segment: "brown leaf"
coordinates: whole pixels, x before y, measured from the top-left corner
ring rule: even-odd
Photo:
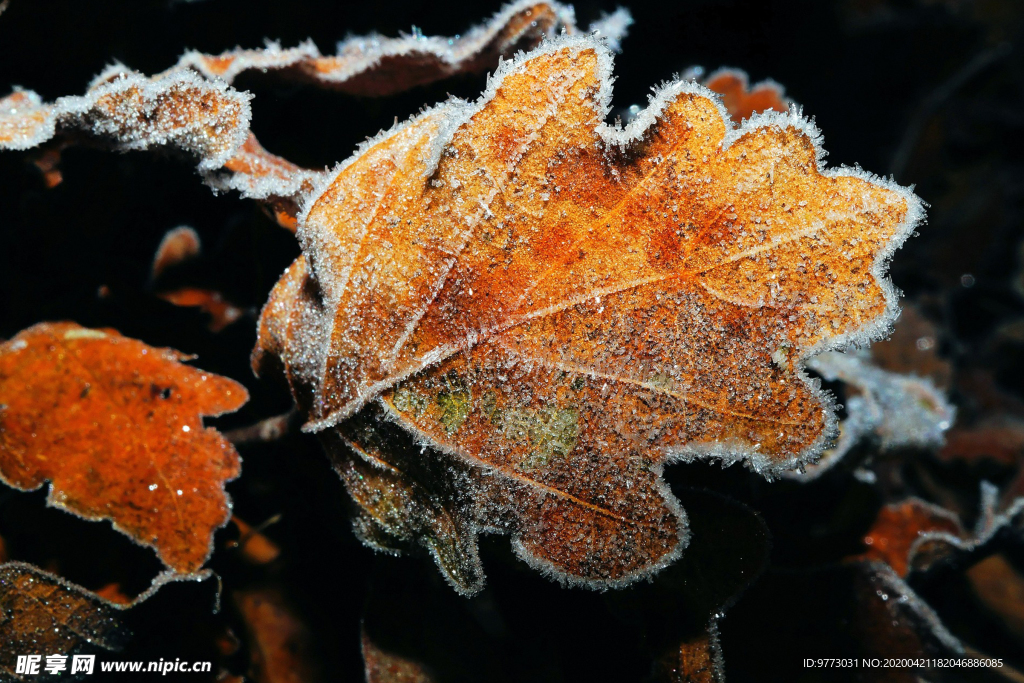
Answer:
[[[34,490],[50,480],[49,504],[88,519],[108,519],[121,531],[139,543],[154,548],[167,566],[180,573],[197,572],[209,557],[214,531],[228,522],[229,507],[223,484],[239,475],[239,458],[234,448],[213,429],[202,427],[202,416],[234,411],[247,401],[246,389],[234,381],[181,364],[190,357],[173,350],[154,348],[110,330],[93,330],[65,322],[38,324],[0,345],[0,475],[5,483],[23,490]]]
[[[364,628],[361,635],[361,645],[366,683],[432,683],[436,680],[422,664],[402,655],[388,652],[377,646]]]
[[[27,91],[17,91],[0,101],[0,149],[25,149],[39,145],[60,133],[79,132],[108,142],[118,150],[135,150],[156,147],[173,147],[197,157],[201,170],[212,170],[220,167],[234,155],[247,138],[250,115],[249,94],[237,92],[224,84],[208,81],[187,70],[179,70],[151,79],[116,64],[99,75],[85,95],[63,97],[50,104],[43,103],[37,94]]]
[[[900,503],[887,505],[880,510],[876,520],[863,540],[868,550],[861,556],[870,560],[880,560],[886,563],[902,578],[908,574],[911,554],[916,542],[924,535],[938,532],[958,537],[964,534],[958,518],[953,514],[943,509],[919,499],[912,498]]]
[[[155,253],[151,269],[151,281],[155,281],[166,269],[198,256],[201,250],[201,241],[197,232],[189,226],[180,226],[165,233]]]
[[[259,200],[270,207],[280,225],[293,230],[298,204],[325,174],[300,167],[266,151],[249,131],[250,94],[236,91],[222,82],[205,80],[184,67],[150,78],[116,64],[99,75],[83,97],[63,97],[47,105],[34,92],[18,91],[0,101],[0,149],[28,149],[58,137],[55,159],[42,156],[36,160],[51,186],[60,181],[59,152],[70,144],[90,139],[122,151],[170,147],[195,156],[208,184],[217,190],[237,190],[245,197]]]
[[[16,89],[12,94],[0,99],[0,149],[27,149],[35,146],[52,136],[52,130],[47,133],[52,123],[52,115],[51,108],[43,103],[37,93],[28,90]]]
[[[278,43],[269,43],[265,49],[236,49],[213,55],[190,51],[183,55],[176,68],[192,68],[207,77],[231,83],[239,75],[248,71],[277,72],[282,76],[358,95],[379,96],[392,94],[464,73],[478,73],[494,67],[501,57],[510,57],[518,51],[535,47],[545,38],[555,37],[560,31],[578,32],[571,7],[553,1],[519,0],[505,6],[486,23],[454,38],[426,37],[417,33],[389,39],[378,35],[350,37],[340,44],[336,55],[324,56],[310,40],[294,48],[282,49]],[[616,44],[632,21],[623,9],[612,17],[590,27],[587,34],[603,28],[600,35]]]
[[[667,683],[722,683],[724,676],[721,648],[718,642],[718,627],[713,623],[706,632],[681,643],[677,650],[673,651],[670,657],[664,657],[656,663],[657,680]]]
[[[121,649],[127,634],[117,615],[117,608],[84,589],[28,564],[16,561],[0,565],[0,643],[0,678],[7,680],[23,680],[15,674],[17,655],[43,655],[40,671],[47,655],[58,654],[68,655],[68,671],[74,655]]]
[[[871,344],[871,355],[876,364],[885,370],[895,373],[910,374],[923,378],[930,378],[938,388],[946,389],[950,386],[952,374],[952,366],[939,352],[939,332],[935,325],[913,305],[904,305],[890,337]]]
[[[686,540],[685,517],[659,477],[669,459],[714,457],[772,474],[814,458],[830,439],[836,420],[801,366],[812,350],[878,334],[897,309],[891,287],[883,277],[884,261],[922,216],[920,202],[909,191],[854,170],[821,170],[816,131],[804,119],[770,112],[735,130],[710,92],[687,81],[668,84],[626,130],[606,126],[611,57],[599,41],[563,37],[502,67],[476,106],[452,100],[367,143],[310,205],[298,232],[305,254],[279,280],[263,313],[255,364],[263,370],[282,363],[312,432],[333,428],[375,400],[384,416],[457,462],[452,477],[473,472],[468,503],[446,506],[468,531],[483,528],[511,533],[516,551],[552,576],[605,586],[626,583],[673,560]],[[342,425],[342,436],[362,446]]]
[[[226,174],[212,174],[206,179],[217,190],[237,190],[245,197],[261,200],[279,225],[294,232],[297,225],[297,216],[301,200],[311,194],[319,182],[323,180],[327,173],[302,168],[278,156],[271,154],[261,146],[251,132],[244,143],[234,156],[225,163]]]
[[[176,306],[187,307],[196,307],[210,316],[209,330],[214,333],[219,332],[236,321],[244,314],[243,310],[224,300],[222,295],[218,292],[206,289],[191,287],[184,287],[179,289],[157,294],[160,298]]]
[[[974,593],[986,608],[998,617],[1010,632],[1014,634],[1020,643],[1024,643],[1024,578],[1002,553],[989,556],[968,569],[966,575]]]
[[[947,434],[945,447],[939,452],[939,457],[945,460],[962,460],[973,462],[982,459],[990,459],[1008,466],[1017,467],[1024,464],[1024,420],[1003,413],[987,418],[970,427],[956,427]]]
[[[293,609],[279,592],[273,589],[257,589],[235,592],[233,599],[246,624],[246,633],[251,659],[250,675],[256,683],[312,683],[319,678],[312,660],[309,629],[298,619]]]

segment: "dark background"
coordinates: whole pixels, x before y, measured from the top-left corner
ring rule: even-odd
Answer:
[[[943,330],[943,352],[955,362],[984,364],[1006,391],[1020,396],[1022,336],[1011,327],[1024,313],[1018,292],[1024,196],[1024,56],[1019,48],[1024,12],[1016,0],[837,0],[833,2],[688,0],[629,3],[635,22],[616,61],[615,108],[645,103],[651,87],[694,65],[743,67],[754,81],[772,77],[814,118],[824,133],[829,165],[855,164],[910,185],[931,205],[929,220],[894,258],[894,280]],[[216,642],[228,628],[241,637],[246,628],[231,603],[232,590],[268,586],[282,591],[310,630],[303,640],[324,680],[361,680],[359,633],[364,609],[403,617],[428,652],[447,653],[450,680],[472,680],[497,662],[506,680],[644,680],[657,639],[606,595],[557,588],[509,556],[507,539],[484,539],[490,589],[472,603],[453,595],[426,560],[377,558],[354,539],[348,525],[346,493],[313,439],[294,434],[279,444],[243,448],[243,477],[229,486],[239,516],[253,524],[281,514],[266,533],[284,548],[283,559],[270,567],[250,567],[222,547],[230,531],[221,532],[212,565],[224,578],[224,611],[212,616],[213,583],[169,586],[131,617],[137,637],[122,658],[206,658],[244,674],[249,646],[232,655],[218,655]],[[282,389],[256,384],[248,367],[256,313],[279,274],[299,252],[293,237],[273,224],[253,203],[210,193],[187,162],[158,155],[71,148],[62,155],[63,184],[48,191],[26,152],[0,153],[0,339],[40,321],[68,319],[197,354],[199,366],[245,382],[254,398],[241,412],[216,422],[227,429],[287,410],[291,400]],[[291,46],[310,36],[326,55],[346,34],[396,34],[416,26],[426,34],[458,34],[500,8],[498,2],[339,2],[232,0],[193,2],[12,0],[0,19],[0,95],[16,84],[37,91],[46,99],[83,92],[91,78],[114,59],[148,74],[164,70],[188,47],[215,53],[236,46],[258,47],[266,36]],[[849,479],[807,491],[756,480],[737,468],[677,465],[668,472],[687,509],[708,509],[706,525],[725,524],[720,500],[686,489],[706,486],[742,500],[761,515],[738,523],[751,537],[749,548],[730,551],[756,575],[767,543],[759,518],[774,538],[770,569],[725,618],[722,638],[730,681],[796,680],[799,657],[856,655],[856,643],[818,637],[849,601],[843,586],[819,575],[811,588],[791,578],[793,571],[834,562],[854,551],[879,502],[876,492]],[[451,93],[472,99],[483,87],[484,75],[459,77],[393,97],[366,99],[246,75],[234,85],[254,92],[252,129],[266,148],[304,166],[321,167],[346,159],[357,143]],[[113,581],[138,592],[160,568],[152,555],[100,525],[42,508],[44,495],[0,491],[0,532],[14,558],[34,561],[94,590]],[[178,283],[213,288],[251,313],[222,333],[211,334],[201,313],[156,299],[148,282],[151,257],[164,232],[178,225],[192,225],[203,238],[203,257],[175,273]],[[615,7],[611,0],[576,4],[581,27]],[[987,632],[980,636],[993,655],[1021,658],[1014,646]]]

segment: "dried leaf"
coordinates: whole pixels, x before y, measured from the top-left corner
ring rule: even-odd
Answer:
[[[931,379],[938,388],[945,390],[950,387],[952,375],[952,365],[939,353],[940,337],[937,327],[913,305],[905,303],[890,336],[871,345],[871,356],[875,364],[884,370],[900,374],[911,374],[918,377]]]
[[[214,333],[219,332],[239,319],[245,312],[241,309],[224,300],[220,292],[194,287],[184,287],[179,289],[157,294],[160,298],[176,306],[187,307],[196,307],[210,316],[209,330]]]
[[[964,533],[957,516],[949,511],[915,498],[882,507],[874,524],[864,539],[864,544],[869,547],[863,556],[867,559],[885,561],[900,577],[905,577],[909,570],[909,561],[916,542],[925,534],[943,533],[959,537]]]
[[[562,32],[577,33],[573,9],[555,1],[519,0],[505,6],[486,23],[454,38],[428,37],[416,32],[396,38],[387,38],[377,35],[351,37],[340,43],[336,55],[324,56],[313,42],[307,41],[294,48],[282,49],[279,43],[269,42],[264,49],[234,49],[214,56],[192,51],[183,54],[176,68],[192,68],[210,79],[220,79],[229,83],[246,71],[278,72],[287,77],[358,95],[384,96],[464,73],[477,73],[492,68],[503,57],[510,57],[518,51],[535,47],[545,38],[553,37]],[[631,22],[628,12],[622,9],[589,28],[586,33],[596,33],[616,47]]]
[[[246,632],[251,658],[251,666],[249,674],[256,683],[311,683],[319,679],[312,659],[309,630],[296,615],[293,609],[278,591],[269,588],[240,591],[233,594],[234,601],[246,625]]]
[[[201,250],[201,241],[197,232],[189,226],[180,226],[165,233],[155,253],[151,269],[151,281],[155,281],[166,269],[198,256]]]
[[[120,650],[128,634],[119,621],[116,607],[84,589],[28,564],[17,562],[8,562],[0,566],[0,679],[22,681],[22,676],[15,674],[17,655],[40,655],[65,654],[69,663],[74,655],[93,653],[104,650]]]
[[[969,533],[954,534],[943,531],[923,532],[913,544],[908,554],[908,564],[911,571],[927,571],[937,564],[972,555],[987,547],[1002,534],[1019,535],[1024,526],[1024,497],[1011,499],[1006,505],[1000,505],[999,489],[987,481],[981,483],[981,509],[974,527]]]
[[[725,679],[721,647],[718,641],[718,626],[713,621],[707,632],[681,643],[678,649],[672,653],[672,657],[664,658],[656,663],[657,680],[667,683],[722,683]]]
[[[623,130],[607,126],[611,57],[600,41],[564,37],[501,67],[478,105],[449,101],[367,143],[310,205],[298,228],[304,254],[282,277],[265,306],[254,364],[264,370],[283,364],[310,431],[328,431],[376,400],[385,417],[455,461],[451,477],[472,481],[445,510],[470,537],[481,528],[511,533],[516,552],[551,575],[599,586],[619,585],[661,568],[678,554],[686,538],[685,517],[659,478],[669,459],[717,458],[773,474],[815,458],[830,438],[835,419],[819,391],[800,369],[811,350],[877,335],[896,310],[893,290],[883,276],[885,260],[922,216],[919,200],[906,190],[851,169],[821,171],[817,131],[797,116],[768,113],[734,129],[710,91],[686,81],[669,84],[655,96],[648,110]],[[412,534],[444,516],[413,511],[406,528]],[[397,464],[363,445],[342,425],[341,434],[373,459]]]
[[[210,174],[207,178],[209,184],[219,190],[238,190],[243,197],[261,200],[269,207],[272,216],[281,226],[294,232],[296,228],[299,203],[313,192],[317,185],[325,179],[326,173],[300,167],[280,157],[267,152],[250,132],[245,142],[235,155],[225,163],[224,167],[229,173]]]
[[[840,424],[840,436],[836,444],[824,453],[818,462],[805,468],[804,472],[785,473],[785,477],[802,481],[813,481],[830,469],[864,438],[874,436],[884,450],[905,447],[924,448],[937,448],[943,445],[945,432],[954,422],[956,409],[930,379],[893,373],[876,367],[867,353],[826,352],[810,359],[807,365],[831,381],[840,380],[846,383],[851,393],[845,403],[847,418]]]
[[[989,459],[1014,468],[1024,463],[1024,420],[1004,414],[999,414],[988,418],[971,427],[954,427],[946,436],[945,446],[939,451],[939,458],[946,460],[961,460],[972,462],[982,459]]]
[[[217,169],[230,159],[247,139],[250,116],[249,95],[235,91],[224,84],[208,81],[187,70],[179,70],[151,79],[115,64],[99,75],[85,95],[63,97],[50,104],[44,104],[36,94],[29,91],[17,91],[0,101],[0,149],[26,149],[43,143],[58,133],[81,132],[109,142],[115,149],[136,150],[157,147],[173,147],[197,157],[201,171]]]
[[[52,136],[52,116],[51,107],[44,105],[38,94],[32,91],[16,88],[12,94],[0,99],[0,149],[27,149],[35,146]]]
[[[736,123],[750,118],[755,114],[769,111],[788,112],[790,102],[785,96],[783,87],[774,81],[768,80],[760,82],[750,88],[748,77],[744,71],[735,69],[719,69],[702,81],[706,88],[722,95],[722,103]]]
[[[1014,634],[1020,642],[1024,643],[1024,577],[1007,559],[1005,555],[997,554],[984,559],[967,570],[966,576],[976,596],[988,610],[997,615],[1010,632]]]
[[[436,680],[422,664],[402,655],[387,652],[376,645],[364,628],[361,635],[361,645],[366,683],[432,683]]]
[[[116,528],[140,544],[154,548],[167,566],[180,573],[196,573],[209,557],[214,531],[227,523],[230,514],[224,483],[239,475],[239,458],[234,448],[213,429],[202,427],[202,416],[234,411],[247,401],[246,389],[232,380],[183,365],[189,357],[174,350],[154,348],[110,330],[91,330],[72,323],[41,323],[0,344],[0,475],[5,483],[23,490],[34,490],[50,480],[49,504],[87,519],[110,519]]]

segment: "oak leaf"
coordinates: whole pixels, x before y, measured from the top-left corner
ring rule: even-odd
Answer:
[[[17,562],[0,563],[0,680],[24,681],[16,672],[17,655],[42,655],[41,671],[46,655],[59,654],[68,655],[68,671],[73,655],[121,649],[127,636],[127,631],[120,621],[118,612],[120,608],[77,586],[28,564]]]
[[[817,131],[797,115],[768,112],[734,128],[713,92],[685,80],[662,87],[646,111],[624,129],[608,126],[611,56],[599,40],[565,37],[500,67],[479,103],[449,101],[370,141],[340,169],[300,217],[298,234],[304,253],[278,282],[264,310],[254,364],[260,370],[283,366],[298,402],[336,457],[394,480],[395,488],[358,502],[377,525],[364,536],[385,547],[399,536],[420,536],[457,586],[472,591],[441,559],[441,548],[473,547],[480,530],[511,532],[516,552],[551,575],[596,586],[620,585],[660,568],[676,557],[687,540],[686,517],[659,477],[666,462],[707,457],[745,463],[768,476],[813,459],[831,439],[836,421],[827,399],[801,369],[809,353],[878,335],[896,313],[895,291],[883,276],[886,260],[922,217],[921,202],[907,190],[854,169],[823,169]],[[410,458],[366,434],[391,421],[450,462],[450,471],[409,477],[401,473]],[[337,456],[339,440],[355,445],[357,455]],[[371,402],[376,415],[346,423]]]
[[[154,548],[166,566],[182,574],[196,573],[209,558],[214,531],[227,523],[231,513],[223,484],[239,475],[239,458],[235,449],[212,428],[203,428],[202,418],[236,410],[248,400],[245,388],[232,380],[181,364],[191,357],[170,349],[155,348],[111,330],[93,330],[66,323],[39,323],[0,345],[0,480],[21,490],[34,490],[50,480],[49,504],[88,519],[107,519],[136,542]]]
[[[808,366],[828,381],[843,381],[847,394],[844,405],[848,414],[839,426],[840,433],[836,443],[826,451],[818,461],[801,471],[783,473],[788,478],[806,482],[815,480],[837,464],[858,444],[872,436],[882,450],[902,448],[936,449],[944,445],[945,433],[955,421],[956,409],[930,378],[892,372],[878,367],[873,360],[873,353],[861,352],[826,352],[809,359]]]
[[[572,34],[578,32],[572,7],[556,2],[532,0],[517,0],[506,5],[489,20],[459,36],[443,37],[425,36],[414,30],[414,34],[391,38],[375,35],[349,37],[339,44],[335,55],[323,55],[311,40],[292,48],[282,48],[277,42],[269,42],[264,49],[236,49],[213,55],[188,50],[174,67],[194,69],[208,78],[232,82],[241,74],[249,71],[276,72],[283,77],[362,96],[388,95],[464,73],[477,73],[492,68],[503,57],[510,57],[520,50],[534,48],[545,38],[556,36],[562,31]],[[626,10],[621,9],[588,27],[586,33],[596,33],[616,47],[632,20]]]

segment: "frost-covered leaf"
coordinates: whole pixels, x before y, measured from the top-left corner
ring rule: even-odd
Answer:
[[[916,542],[925,534],[941,533],[959,537],[964,533],[956,514],[917,498],[912,498],[901,502],[888,505],[881,509],[876,520],[864,538],[867,551],[863,554],[867,559],[885,561],[899,576],[906,576],[909,570],[909,561]]]
[[[688,639],[680,644],[668,657],[664,657],[656,663],[657,681],[664,683],[722,683],[725,679],[721,648],[718,639],[718,626],[713,621],[706,632]]]
[[[61,97],[51,104],[44,104],[37,95],[29,91],[17,91],[0,101],[0,149],[25,149],[39,145],[59,133],[81,132],[107,142],[119,150],[134,150],[161,147],[172,147],[195,156],[202,171],[220,168],[246,141],[250,116],[249,95],[234,90],[222,83],[211,82],[187,70],[179,70],[151,79],[116,65],[99,75],[85,95]]]
[[[18,655],[43,655],[42,665],[47,655],[60,654],[67,655],[69,665],[74,655],[120,650],[128,633],[119,620],[118,608],[86,590],[28,564],[17,562],[0,563],[0,681],[25,681],[23,676],[15,673]]]
[[[193,156],[209,184],[219,190],[238,190],[243,196],[268,203],[280,224],[293,230],[297,203],[321,180],[322,172],[301,168],[266,151],[249,132],[251,94],[237,91],[222,82],[205,79],[189,69],[178,69],[150,78],[115,63],[97,77],[85,95],[62,97],[47,105],[34,93],[20,89],[0,101],[0,150],[34,148],[56,137],[59,149],[84,137],[119,150],[174,149]],[[57,160],[50,160],[43,170],[53,172]]]
[[[817,463],[807,467],[805,472],[786,474],[791,478],[806,481],[813,480],[835,465],[860,441],[869,436],[877,439],[882,449],[906,447],[937,449],[943,445],[945,433],[954,422],[956,411],[943,392],[929,379],[889,372],[876,366],[867,352],[826,352],[810,359],[807,365],[828,380],[845,382],[850,393],[845,403],[847,417],[840,425],[840,434],[836,444],[825,452]]]
[[[294,231],[299,202],[310,194],[324,178],[325,172],[302,168],[280,157],[267,152],[250,133],[237,153],[225,163],[224,168],[228,173],[210,174],[207,179],[214,188],[222,190],[235,190],[245,197],[264,201],[274,218],[281,226]]]
[[[619,585],[661,568],[678,554],[687,537],[685,517],[659,476],[671,460],[713,457],[773,474],[814,458],[830,439],[835,417],[801,367],[811,351],[876,335],[895,312],[895,295],[883,275],[885,261],[923,215],[919,200],[903,188],[851,169],[823,170],[817,132],[802,118],[770,112],[735,128],[711,91],[687,81],[671,83],[660,90],[647,110],[623,130],[608,126],[611,56],[599,40],[563,37],[500,68],[479,103],[447,102],[369,142],[338,170],[301,217],[298,234],[305,253],[278,282],[263,313],[256,367],[283,365],[312,432],[330,430],[375,401],[386,418],[450,458],[456,479],[467,468],[478,483],[467,502],[449,506],[468,529],[511,532],[517,553],[552,575],[598,586]]]
[[[13,93],[0,99],[0,149],[26,149],[37,145],[52,136],[52,107],[44,104],[38,94],[30,90],[15,89]]]
[[[871,357],[875,365],[889,372],[931,379],[935,386],[942,390],[947,390],[951,384],[953,371],[951,363],[940,351],[940,332],[936,325],[921,313],[917,306],[910,303],[904,303],[897,321],[889,337],[871,344]]]
[[[184,574],[197,572],[209,557],[214,531],[227,523],[230,513],[224,483],[239,475],[239,458],[234,448],[213,429],[203,427],[202,416],[234,411],[247,401],[246,389],[232,380],[181,364],[190,357],[169,349],[154,348],[110,330],[87,329],[72,323],[41,323],[0,344],[0,479],[21,490],[33,490],[50,481],[49,504],[88,519],[110,519],[115,527],[139,543],[154,548],[167,567]]]
[[[968,533],[952,533],[942,529],[921,533],[908,552],[908,565],[912,571],[926,571],[938,563],[949,561],[953,558],[969,556],[986,547],[1001,535],[1021,536],[1024,531],[1024,497],[1015,498],[1001,505],[998,487],[988,482],[981,482],[981,509],[973,529]]]
[[[311,40],[287,50],[272,41],[263,49],[234,49],[214,56],[189,50],[179,61],[178,67],[192,68],[208,77],[231,82],[240,74],[248,71],[277,72],[284,76],[359,95],[380,96],[394,93],[463,73],[477,73],[493,68],[501,58],[535,47],[545,38],[556,36],[561,32],[578,33],[572,8],[557,2],[532,0],[518,0],[505,6],[487,22],[453,38],[425,36],[418,32],[396,38],[374,35],[350,37],[337,45],[337,54],[324,56]],[[587,33],[597,34],[615,49],[632,21],[627,11],[621,9],[590,26]]]

